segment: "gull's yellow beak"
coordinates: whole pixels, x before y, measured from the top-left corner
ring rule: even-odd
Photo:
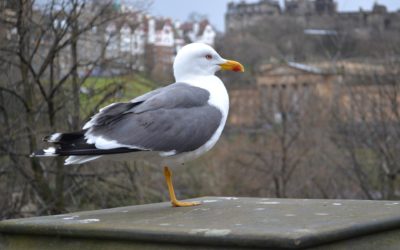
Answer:
[[[231,60],[227,60],[225,63],[219,64],[221,68],[221,70],[229,70],[237,72],[244,72],[244,68],[243,65],[236,61]]]

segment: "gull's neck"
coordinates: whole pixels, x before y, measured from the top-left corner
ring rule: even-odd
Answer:
[[[191,84],[191,83],[203,80],[210,80],[214,78],[219,78],[214,75],[208,75],[210,74],[205,75],[201,74],[183,74],[185,75],[175,76],[176,83],[177,82],[181,82]]]

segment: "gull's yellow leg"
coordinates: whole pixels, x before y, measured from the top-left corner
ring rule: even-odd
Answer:
[[[200,202],[184,202],[178,201],[175,195],[175,194],[172,182],[172,173],[168,167],[166,165],[164,168],[164,176],[165,176],[168,187],[170,198],[171,202],[174,207],[182,207],[195,206],[200,204]]]

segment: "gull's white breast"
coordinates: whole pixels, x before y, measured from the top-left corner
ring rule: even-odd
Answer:
[[[208,102],[211,105],[217,108],[222,114],[222,116],[219,127],[217,129],[208,141],[203,145],[197,149],[193,151],[180,154],[172,157],[173,161],[177,161],[181,163],[194,159],[200,156],[210,150],[216,143],[220,137],[226,122],[229,110],[229,97],[226,89],[222,81],[216,76],[212,75],[213,76],[199,76],[191,79],[185,80],[185,83],[207,90],[210,94]]]

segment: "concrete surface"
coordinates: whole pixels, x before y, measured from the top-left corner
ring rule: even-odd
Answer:
[[[137,249],[216,249],[243,249],[257,247],[267,249],[300,249],[304,248],[327,249],[400,249],[400,202],[392,201],[331,200],[285,199],[221,197],[205,197],[192,200],[200,200],[203,205],[184,208],[172,208],[168,202],[163,203],[81,212],[59,215],[0,221],[0,249]]]

